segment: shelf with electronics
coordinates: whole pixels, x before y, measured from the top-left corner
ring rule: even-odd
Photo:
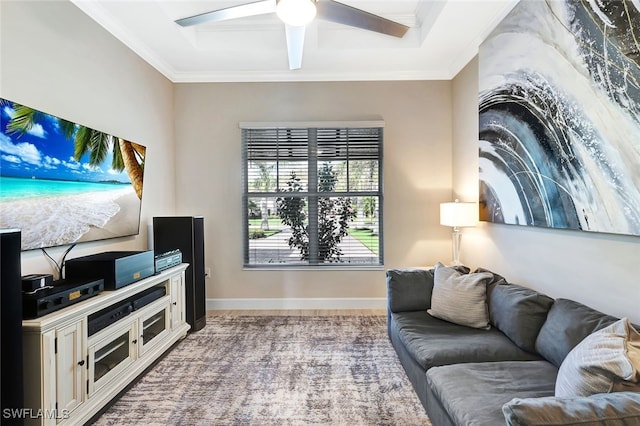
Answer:
[[[185,337],[190,327],[186,320],[185,297],[185,274],[188,264],[184,263],[113,291],[105,291],[93,297],[58,311],[33,319],[22,320],[23,331],[25,407],[32,413],[25,420],[25,424],[50,425],[61,425],[83,424],[88,421],[178,341]],[[104,327],[92,327],[105,311],[139,301],[145,301],[140,306],[123,309],[117,318]],[[157,294],[152,298],[144,298],[153,292]]]

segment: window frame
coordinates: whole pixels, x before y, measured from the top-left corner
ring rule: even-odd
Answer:
[[[241,130],[242,170],[242,186],[243,254],[243,269],[276,269],[280,270],[295,269],[380,269],[384,267],[383,211],[384,207],[383,172],[384,120],[369,121],[291,122],[268,123],[260,122],[241,122],[239,126]],[[250,174],[249,169],[250,163],[247,132],[252,130],[263,131],[290,131],[305,129],[308,133],[306,140],[307,155],[303,158],[309,171],[313,169],[315,173],[308,172],[307,190],[299,196],[307,201],[307,208],[311,210],[317,209],[317,199],[327,197],[376,197],[378,202],[377,215],[378,226],[377,230],[378,250],[376,261],[371,263],[330,262],[326,262],[310,259],[292,263],[251,263],[249,229],[249,199],[264,197],[279,197],[284,193],[277,191],[278,187],[282,187],[284,182],[276,183],[276,192],[250,191]],[[377,190],[359,191],[349,189],[349,175],[347,172],[347,190],[343,191],[321,192],[317,186],[317,179],[318,165],[322,162],[332,160],[321,159],[317,150],[318,130],[327,130],[348,131],[348,129],[374,129],[378,132],[377,155]],[[309,222],[309,240],[313,239],[313,234],[318,232]],[[281,160],[275,156],[277,181],[279,177],[278,165]],[[306,218],[313,217],[313,211]],[[347,155],[346,162],[350,161]],[[315,190],[310,190],[313,186]]]

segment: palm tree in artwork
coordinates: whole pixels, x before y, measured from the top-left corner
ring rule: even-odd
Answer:
[[[78,162],[85,154],[89,153],[89,165],[98,167],[104,160],[111,148],[113,156],[111,168],[119,172],[126,170],[133,187],[139,199],[142,197],[144,163],[146,151],[144,146],[80,125],[58,118],[60,128],[65,137],[74,141],[74,158]],[[14,110],[14,114],[7,123],[6,130],[8,134],[16,134],[20,137],[27,133],[45,114],[32,108],[7,101],[2,98],[0,105],[9,105]]]
[[[78,160],[87,153],[89,153],[89,165],[96,166],[103,162],[111,146],[113,157],[111,168],[119,172],[126,170],[133,187],[139,199],[142,199],[143,176],[144,160],[146,151],[144,146],[83,126],[77,126],[74,133],[74,129],[76,125],[67,121],[68,125],[63,126],[61,122],[61,127],[65,135],[69,139],[74,138],[74,158]]]

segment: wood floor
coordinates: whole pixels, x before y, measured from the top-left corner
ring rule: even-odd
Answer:
[[[206,312],[210,315],[220,315],[253,316],[259,315],[268,316],[359,316],[372,315],[377,316],[386,314],[386,309],[348,309],[320,310],[310,309],[306,310],[300,309],[283,309],[281,310],[210,310]]]

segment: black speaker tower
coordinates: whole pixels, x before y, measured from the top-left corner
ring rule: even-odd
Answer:
[[[23,420],[21,416],[10,413],[15,413],[24,408],[23,397],[23,365],[22,356],[23,352],[22,339],[21,247],[21,231],[16,229],[0,229],[0,296],[1,318],[0,337],[1,353],[0,368],[1,392],[0,396],[1,402],[0,418],[3,425],[23,425]]]
[[[182,252],[182,261],[190,264],[185,273],[186,319],[191,327],[191,331],[198,331],[206,325],[206,304],[204,252],[204,220],[202,216],[179,216],[177,217],[153,217],[153,231],[154,251],[155,255],[178,249]]]

